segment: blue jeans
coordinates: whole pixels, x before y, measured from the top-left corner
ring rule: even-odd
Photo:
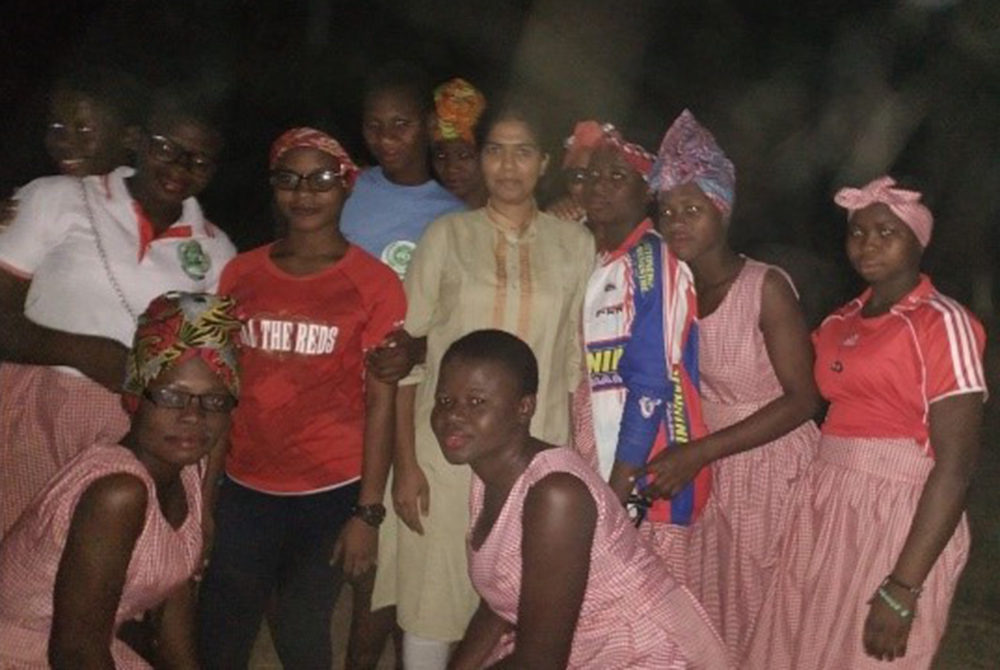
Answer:
[[[277,609],[270,621],[277,655],[286,669],[330,669],[332,665],[331,614],[344,579],[340,567],[331,567],[329,563],[336,540],[356,501],[360,485],[356,483],[326,492],[297,496],[278,496],[251,490],[226,478],[219,489],[215,517],[215,541],[199,597],[198,648],[201,666],[214,670],[245,669],[272,591],[277,595]]]

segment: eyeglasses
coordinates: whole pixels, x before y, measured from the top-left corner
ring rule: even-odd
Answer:
[[[629,170],[617,167],[612,167],[606,170],[590,169],[584,170],[581,182],[584,183],[596,184],[603,179],[606,179],[613,184],[618,185],[626,183],[629,178]]]
[[[143,396],[157,407],[163,409],[183,410],[189,408],[192,400],[197,400],[199,406],[204,412],[219,413],[229,412],[237,406],[238,402],[237,398],[227,393],[193,394],[169,388],[159,388],[143,390]]]
[[[346,170],[342,166],[337,169],[320,169],[304,175],[290,170],[282,169],[272,171],[269,180],[272,187],[284,191],[295,191],[304,183],[308,190],[314,192],[327,192],[339,185],[344,186],[342,178]]]
[[[148,134],[150,156],[158,162],[168,164],[180,164],[195,176],[204,178],[212,175],[216,165],[216,160],[203,153],[184,149],[171,139],[159,134]]]

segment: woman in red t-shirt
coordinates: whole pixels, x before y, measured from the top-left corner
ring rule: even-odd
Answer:
[[[893,661],[893,668],[929,668],[946,625],[948,609],[969,550],[969,531],[963,514],[965,494],[977,457],[985,387],[982,363],[985,335],[982,326],[962,305],[939,293],[919,268],[923,251],[930,239],[933,219],[917,193],[898,188],[890,177],[881,177],[861,189],[843,188],[834,200],[849,212],[847,256],[870,287],[859,297],[830,315],[814,334],[817,384],[830,405],[817,457],[795,493],[776,578],[759,619],[746,668],[882,668],[881,661]]]
[[[241,361],[245,393],[236,412],[215,517],[215,544],[202,589],[199,651],[203,668],[245,668],[270,595],[276,591],[278,605],[270,621],[279,658],[286,668],[330,670],[332,662],[330,619],[343,574],[358,579],[374,566],[379,526],[386,511],[382,505],[390,458],[396,386],[364,375],[363,355],[403,321],[406,298],[394,271],[343,237],[338,224],[358,168],[333,138],[312,128],[296,128],[280,136],[272,148],[270,165],[275,207],[288,234],[276,242],[237,256],[224,271],[219,290],[235,298],[245,320]]]

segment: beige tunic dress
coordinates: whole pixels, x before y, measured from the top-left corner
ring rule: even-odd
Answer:
[[[431,223],[418,245],[405,281],[408,301],[406,328],[413,336],[427,336],[427,355],[416,397],[416,457],[430,484],[430,513],[423,520],[424,535],[413,533],[391,511],[382,528],[373,608],[396,604],[399,623],[405,631],[425,638],[447,641],[459,640],[479,601],[469,579],[465,544],[471,472],[467,466],[453,466],[445,460],[429,424],[440,361],[450,343],[476,329],[497,328],[517,335],[530,345],[539,362],[540,380],[537,409],[531,428],[533,435],[552,444],[567,444],[569,437],[569,398],[580,377],[582,350],[579,325],[584,290],[595,259],[594,239],[585,227],[540,212],[520,231],[490,207],[445,216]]]

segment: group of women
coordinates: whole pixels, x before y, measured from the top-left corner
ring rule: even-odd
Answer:
[[[4,517],[0,545],[0,667],[245,667],[264,617],[286,668],[331,668],[330,616],[345,576],[355,592],[348,666],[373,668],[396,623],[403,633],[396,657],[405,668],[798,668],[929,667],[970,542],[961,510],[977,452],[984,389],[982,327],[966,309],[936,291],[919,267],[934,221],[918,195],[885,176],[834,199],[847,212],[847,257],[870,288],[809,333],[787,274],[734,252],[726,240],[736,192],[735,169],[714,138],[687,110],[672,123],[655,155],[604,122],[581,121],[566,146],[568,197],[542,212],[535,192],[551,161],[535,106],[523,99],[491,104],[468,82],[453,79],[433,91],[413,66],[393,65],[373,74],[365,89],[362,133],[378,165],[362,170],[334,137],[314,128],[292,128],[274,140],[268,162],[279,239],[238,256],[224,234],[205,219],[194,198],[214,173],[222,142],[207,113],[175,90],[156,95],[146,116],[128,115],[108,92],[125,86],[99,77],[66,79],[53,96],[50,149],[67,175],[34,181],[16,194],[10,226],[0,234],[0,493]],[[820,429],[813,421],[824,400],[830,405]]]

